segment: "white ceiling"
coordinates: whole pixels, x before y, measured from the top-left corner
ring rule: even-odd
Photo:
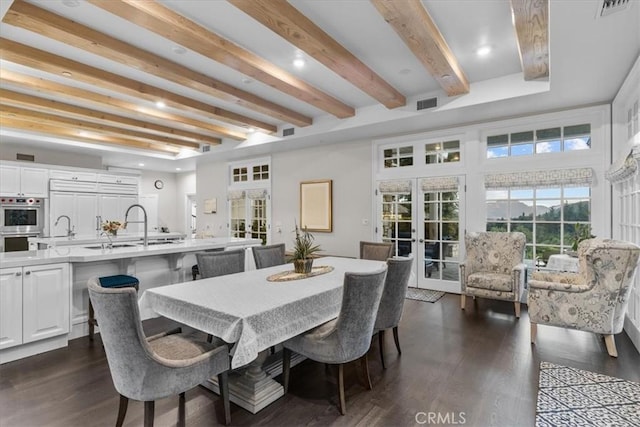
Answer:
[[[76,7],[69,7],[59,0],[29,2],[252,93],[314,118],[314,125],[302,128],[295,127],[295,136],[281,137],[282,129],[294,126],[201,93],[17,27],[1,23],[0,36],[93,66],[157,86],[242,114],[277,125],[278,135],[253,134],[244,142],[225,140],[208,153],[185,159],[170,159],[130,150],[83,143],[1,128],[0,141],[103,156],[103,165],[134,168],[143,161],[146,169],[169,171],[194,169],[196,162],[214,158],[230,159],[304,147],[314,144],[349,141],[364,138],[375,138],[460,124],[611,101],[640,51],[640,1],[632,0],[626,10],[596,19],[601,0],[550,0],[550,76],[548,80],[526,82],[522,79],[516,39],[508,0],[422,0],[471,83],[470,94],[449,98],[369,1],[363,0],[290,0],[291,4],[408,98],[406,106],[390,110],[318,62],[304,54],[307,64],[301,71],[291,66],[298,49],[226,1],[164,0],[165,5],[214,32],[228,39],[355,108],[356,116],[345,119],[339,119],[190,50],[181,55],[174,53],[174,43],[83,1]],[[438,95],[438,109],[416,111],[415,101]],[[0,61],[1,69],[18,70],[37,77],[47,73]],[[493,51],[488,57],[478,57],[475,49],[489,44]],[[46,75],[50,79],[82,87],[87,86],[59,76]],[[11,3],[7,0],[0,0],[3,16]]]

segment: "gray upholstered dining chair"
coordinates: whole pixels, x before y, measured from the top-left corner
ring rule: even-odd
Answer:
[[[374,242],[360,241],[360,259],[376,260],[381,261],[385,261],[389,258],[393,256],[393,243],[389,242]]]
[[[99,285],[98,278],[93,277],[88,282],[88,290],[100,327],[100,334],[105,350],[114,386],[120,395],[120,403],[116,426],[122,426],[126,413],[129,399],[144,401],[144,426],[153,426],[155,400],[173,395],[179,394],[179,414],[185,415],[185,392],[202,383],[217,374],[224,408],[225,423],[230,424],[230,412],[227,376],[230,366],[228,349],[226,345],[216,346],[205,342],[197,341],[177,330],[152,336],[146,338],[141,323],[136,292],[134,288],[104,288]]]
[[[406,293],[413,264],[413,257],[403,258],[391,258],[387,260],[388,269],[383,292],[374,325],[374,331],[378,336],[380,356],[383,369],[385,368],[384,353],[384,335],[386,330],[392,328],[394,339],[398,354],[402,354],[399,342],[398,329],[403,310]]]
[[[283,342],[283,378],[284,392],[288,393],[291,351],[295,352],[315,361],[327,364],[338,364],[337,378],[339,398],[339,408],[342,415],[346,414],[346,408],[344,390],[344,364],[355,360],[360,359],[364,371],[367,389],[371,389],[367,359],[367,353],[370,346],[374,323],[383,289],[387,266],[370,273],[345,273],[341,310],[337,318],[309,331]]]
[[[256,246],[251,248],[256,266],[256,269],[260,269],[284,264],[286,263],[285,252],[285,243],[277,244],[261,246]]]
[[[201,278],[215,277],[224,275],[237,273],[245,271],[245,249],[234,249],[234,250],[211,252],[200,252],[196,253],[197,264]]]

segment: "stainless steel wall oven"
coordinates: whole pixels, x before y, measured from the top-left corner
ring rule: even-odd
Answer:
[[[0,198],[0,251],[4,252],[28,250],[28,238],[41,236],[44,228],[44,202],[41,198],[23,197],[14,198],[8,197]]]

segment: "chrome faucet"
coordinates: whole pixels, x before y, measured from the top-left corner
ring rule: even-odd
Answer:
[[[138,204],[134,204],[129,206],[125,214],[124,227],[122,227],[126,229],[128,222],[135,223],[144,223],[144,237],[143,244],[146,248],[148,245],[148,230],[147,213],[145,209],[142,205]],[[127,220],[130,210],[135,207],[139,207],[142,211],[144,215],[143,221],[129,221]]]
[[[72,228],[71,224],[71,220],[69,216],[65,215],[60,215],[56,220],[54,224],[54,227],[58,225],[60,219],[65,218],[66,218],[68,223],[67,232],[67,236],[71,238],[75,235],[74,229],[75,227]]]
[[[113,243],[111,235],[105,231],[100,232],[100,236],[105,235],[107,238],[109,242],[107,246],[108,249],[113,249]],[[103,250],[104,248],[105,250],[105,245],[103,241],[101,244]]]

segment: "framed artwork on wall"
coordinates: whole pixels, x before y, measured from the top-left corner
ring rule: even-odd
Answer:
[[[300,182],[300,224],[302,228],[306,227],[308,231],[321,232],[332,232],[332,180],[317,180],[313,181]]]

